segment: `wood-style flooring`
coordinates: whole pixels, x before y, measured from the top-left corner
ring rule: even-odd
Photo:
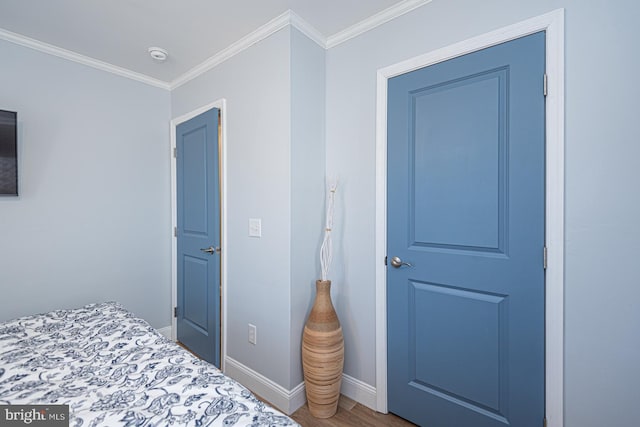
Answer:
[[[295,412],[291,417],[294,420],[304,427],[399,427],[412,427],[416,425],[392,414],[383,414],[379,413],[341,395],[337,413],[333,417],[326,419],[317,419],[311,415],[306,404]]]

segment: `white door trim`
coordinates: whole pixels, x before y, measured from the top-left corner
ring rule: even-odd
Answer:
[[[221,240],[220,245],[222,249],[220,253],[221,259],[221,293],[222,297],[221,306],[222,313],[221,324],[221,371],[225,371],[227,332],[227,301],[226,294],[227,282],[226,278],[227,264],[227,259],[226,255],[228,247],[227,236],[227,201],[226,197],[227,193],[226,182],[227,160],[226,156],[227,150],[226,102],[225,98],[218,100],[171,120],[170,124],[171,140],[171,193],[172,243],[171,247],[172,255],[171,267],[172,309],[177,306],[177,240],[173,233],[177,223],[177,178],[176,159],[173,155],[176,145],[176,129],[178,125],[191,119],[196,116],[214,108],[219,108],[221,116],[221,132],[219,153],[220,157],[220,189],[221,193],[220,200]],[[172,313],[171,339],[177,340],[177,320]]]
[[[548,87],[546,101],[546,176],[545,215],[546,224],[545,239],[548,252],[548,264],[545,280],[546,291],[545,296],[545,409],[548,427],[563,427],[563,409],[564,314],[564,61],[564,8],[454,44],[379,70],[377,74],[376,161],[376,236],[375,240],[376,272],[376,374],[377,411],[387,413],[387,340],[386,269],[385,262],[387,239],[386,231],[387,175],[387,83],[390,78],[427,66],[540,31],[546,31],[546,72],[548,76]]]

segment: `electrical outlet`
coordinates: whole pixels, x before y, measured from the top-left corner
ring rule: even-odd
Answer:
[[[248,342],[255,345],[257,341],[257,330],[256,326],[252,324],[248,324]]]

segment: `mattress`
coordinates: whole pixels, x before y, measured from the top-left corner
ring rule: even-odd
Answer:
[[[0,324],[0,405],[46,405],[69,404],[69,426],[298,426],[291,419],[259,400],[243,386],[226,376],[214,366],[201,360],[160,334],[145,321],[135,316],[119,304],[111,302],[90,305],[77,309],[53,311],[49,313],[24,317]]]

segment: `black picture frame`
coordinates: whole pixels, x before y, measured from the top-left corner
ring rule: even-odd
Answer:
[[[0,110],[0,196],[18,196],[18,157],[17,134],[17,112],[14,111]]]

